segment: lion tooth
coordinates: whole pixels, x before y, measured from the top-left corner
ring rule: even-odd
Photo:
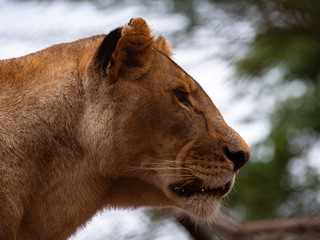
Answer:
[[[175,186],[174,190],[178,190],[180,188],[176,187]]]
[[[205,192],[205,189],[203,188],[200,190],[203,192]]]

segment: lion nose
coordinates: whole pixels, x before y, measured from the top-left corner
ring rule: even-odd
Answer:
[[[228,147],[224,147],[223,149],[224,153],[228,159],[232,161],[234,164],[234,171],[238,170],[239,169],[248,161],[250,154],[247,152],[242,150],[233,152],[229,151]]]

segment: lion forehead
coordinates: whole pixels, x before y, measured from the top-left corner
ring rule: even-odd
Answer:
[[[166,87],[169,88],[178,88],[178,87],[182,88],[186,91],[191,93],[193,92],[195,93],[203,91],[203,90],[199,83],[190,75],[179,65],[169,56],[165,54],[157,49],[155,49],[157,53],[155,58],[154,59],[154,66],[159,70],[158,74],[165,75],[167,80],[166,83]],[[155,71],[155,67],[150,70]],[[162,68],[157,67],[162,65]]]

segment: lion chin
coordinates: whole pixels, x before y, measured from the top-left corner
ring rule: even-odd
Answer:
[[[232,188],[234,183],[235,175],[233,175],[230,180],[226,180],[215,185],[210,185],[205,181],[195,177],[192,181],[184,182],[175,182],[171,184],[167,187],[166,193],[169,198],[176,202],[178,206],[188,212],[191,217],[198,221],[211,222],[215,220],[215,218],[219,213],[221,199],[226,196],[230,192]]]
[[[195,196],[186,200],[185,204],[185,208],[187,208],[189,213],[192,217],[198,221],[206,222],[210,222],[214,221],[215,217],[219,212],[220,206],[220,199],[215,197],[201,197]]]

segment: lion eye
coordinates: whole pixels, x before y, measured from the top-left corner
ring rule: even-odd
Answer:
[[[182,104],[189,108],[192,108],[193,106],[189,99],[188,94],[188,92],[183,89],[182,89],[178,88],[180,89],[176,89],[175,88],[174,93],[178,101]]]

